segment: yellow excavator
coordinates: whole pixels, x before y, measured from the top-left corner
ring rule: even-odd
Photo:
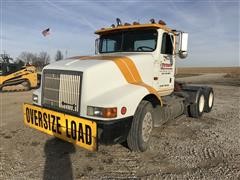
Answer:
[[[13,63],[12,58],[5,54],[1,54],[0,57],[0,91],[18,91],[31,90],[29,89],[34,88],[38,87],[39,83],[38,77],[39,75],[37,74],[36,67],[31,65],[22,65],[19,63]]]

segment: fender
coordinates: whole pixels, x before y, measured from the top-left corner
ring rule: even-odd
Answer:
[[[82,109],[81,114],[87,118],[93,118],[86,115],[87,106],[90,105],[90,106],[103,107],[116,107],[118,108],[118,112],[117,117],[111,120],[116,119],[125,118],[131,116],[133,116],[137,108],[139,103],[146,97],[150,95],[152,96],[156,96],[156,95],[149,93],[149,91],[144,87],[136,85],[128,84],[126,84],[122,86],[111,90],[99,95],[91,100],[86,102],[87,103],[82,106]],[[121,108],[126,106],[127,110],[126,114],[122,115],[121,112]],[[102,118],[97,118],[97,117],[94,119],[105,120]],[[157,100],[160,97],[156,97]],[[109,118],[106,120],[110,120]],[[160,100],[159,103],[161,103]]]

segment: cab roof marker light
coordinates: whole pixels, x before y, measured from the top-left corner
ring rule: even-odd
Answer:
[[[122,23],[120,19],[118,18],[116,19],[117,25],[118,26],[122,26]]]
[[[140,23],[139,22],[135,22],[134,20],[133,25],[140,25]]]
[[[150,18],[150,23],[153,24],[155,24],[155,20],[152,18],[151,20]]]
[[[166,25],[166,24],[163,20],[159,20],[158,24],[162,25]]]
[[[121,109],[121,114],[124,115],[126,114],[127,110],[127,109],[124,105]]]

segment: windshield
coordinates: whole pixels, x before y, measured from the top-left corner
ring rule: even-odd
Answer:
[[[100,36],[99,52],[101,53],[122,52],[151,52],[155,50],[156,49],[157,41],[157,31],[154,29],[149,29],[147,30],[123,31]]]

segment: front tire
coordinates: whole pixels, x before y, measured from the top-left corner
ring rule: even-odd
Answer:
[[[147,150],[148,149],[151,136],[151,134],[153,127],[153,109],[152,104],[148,101],[145,100],[141,101],[137,109],[133,118],[132,124],[127,139],[127,143],[130,150],[138,152],[143,152]]]

